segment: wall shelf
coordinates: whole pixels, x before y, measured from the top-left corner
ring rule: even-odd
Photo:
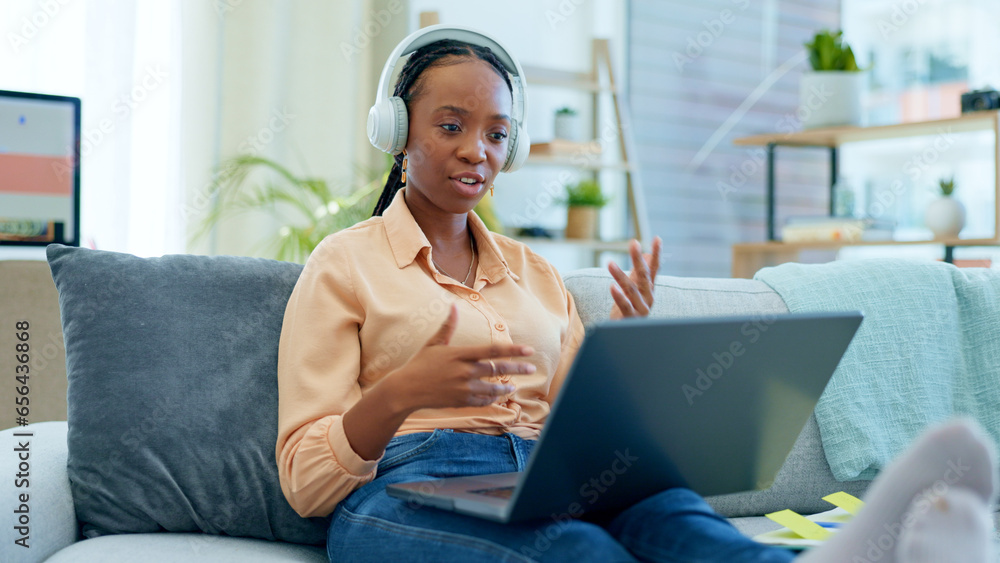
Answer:
[[[732,277],[750,277],[762,267],[798,260],[799,251],[814,249],[837,249],[848,246],[941,245],[945,246],[945,259],[950,262],[954,247],[1000,245],[1000,111],[993,110],[966,114],[953,118],[870,127],[851,126],[823,128],[787,133],[762,134],[736,139],[733,144],[744,146],[763,146],[767,148],[766,188],[767,216],[767,242],[735,244],[732,248]],[[826,241],[794,243],[783,243],[775,238],[775,152],[777,147],[817,147],[830,149],[830,214],[835,206],[833,187],[838,176],[838,149],[843,144],[870,141],[971,132],[992,131],[994,140],[994,233],[992,238],[909,241],[874,241],[852,242]]]
[[[850,126],[822,128],[786,133],[765,134],[738,138],[733,141],[734,145],[763,146],[774,144],[781,146],[825,147],[834,148],[847,143],[935,135],[943,133],[954,133],[990,130],[994,127],[1000,110],[991,110],[966,114],[959,117],[936,120],[868,127]]]

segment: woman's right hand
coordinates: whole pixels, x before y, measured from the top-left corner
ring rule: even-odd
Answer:
[[[411,411],[423,408],[444,408],[488,405],[503,396],[513,393],[515,387],[508,383],[486,381],[492,376],[534,373],[536,368],[530,362],[496,359],[510,357],[524,357],[532,355],[534,351],[530,346],[510,344],[499,344],[479,346],[453,346],[449,344],[456,328],[458,317],[457,306],[452,304],[447,318],[440,328],[404,366],[386,376],[397,394],[394,398],[407,406],[406,410]]]

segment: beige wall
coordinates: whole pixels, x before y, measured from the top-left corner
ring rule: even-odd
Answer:
[[[66,393],[67,389],[66,363],[57,292],[47,262],[32,260],[0,260],[0,278],[3,282],[3,297],[0,302],[0,373],[4,374],[4,384],[0,386],[0,405],[4,406],[0,420],[0,430],[16,426],[17,409],[28,407],[26,419],[31,423],[67,419]],[[15,356],[24,353],[17,351],[16,345],[27,343],[28,391],[26,395],[18,393],[15,387],[21,387],[21,383],[14,380],[21,364]],[[16,337],[27,331],[27,341],[23,342]],[[27,322],[27,330],[20,330],[23,326],[16,323]],[[15,404],[15,400],[23,404],[27,396],[27,405]]]

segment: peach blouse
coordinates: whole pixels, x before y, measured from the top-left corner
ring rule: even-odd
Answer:
[[[276,454],[281,487],[292,508],[303,517],[329,515],[343,498],[375,477],[378,460],[365,460],[352,449],[344,433],[342,415],[384,375],[404,365],[443,324],[452,302],[458,303],[458,321],[452,345],[511,343],[531,345],[536,353],[527,359],[537,367],[535,374],[514,376],[515,392],[485,407],[421,409],[407,418],[396,435],[450,428],[460,431],[497,435],[507,432],[529,439],[536,439],[585,333],[572,299],[555,267],[519,242],[488,231],[479,217],[470,212],[469,220],[479,253],[479,265],[472,289],[439,272],[431,261],[431,246],[406,205],[401,189],[383,214],[326,237],[312,253],[290,297],[283,321],[278,354],[279,426]],[[508,381],[511,376],[497,376],[495,380]]]

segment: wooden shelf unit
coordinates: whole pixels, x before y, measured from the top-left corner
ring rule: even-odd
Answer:
[[[627,211],[635,237],[645,246],[650,232],[644,199],[635,159],[636,152],[629,120],[630,116],[625,100],[619,89],[611,56],[608,39],[598,38],[592,41],[592,64],[589,72],[578,72],[532,66],[523,66],[526,81],[530,85],[572,89],[591,93],[592,123],[592,138],[597,139],[599,135],[600,111],[600,95],[610,95],[617,127],[617,144],[622,158],[616,162],[605,162],[602,155],[586,155],[582,158],[558,155],[529,155],[525,165],[530,166],[550,166],[581,169],[591,171],[594,175],[603,170],[619,171],[625,175],[625,188],[627,199]],[[599,266],[600,253],[610,251],[628,253],[628,240],[595,241],[525,237],[515,237],[529,244],[563,244],[585,248],[593,251],[593,266]],[[602,80],[602,68],[606,74],[606,80]]]
[[[1000,245],[1000,109],[966,114],[953,118],[870,127],[845,126],[806,130],[797,132],[755,135],[734,140],[734,144],[745,146],[763,146],[767,148],[767,205],[768,241],[760,243],[745,243],[732,245],[732,277],[751,277],[759,268],[797,260],[801,250],[837,249],[847,246],[938,245],[945,246],[945,260],[950,261],[954,247]],[[995,210],[994,233],[993,238],[910,241],[873,241],[851,242],[825,241],[794,243],[784,243],[775,239],[775,199],[776,195],[774,173],[775,150],[778,146],[795,147],[817,147],[830,149],[831,166],[830,185],[830,214],[835,206],[833,188],[837,178],[838,148],[847,143],[971,132],[992,131],[994,140],[994,172],[995,176],[994,203]]]

